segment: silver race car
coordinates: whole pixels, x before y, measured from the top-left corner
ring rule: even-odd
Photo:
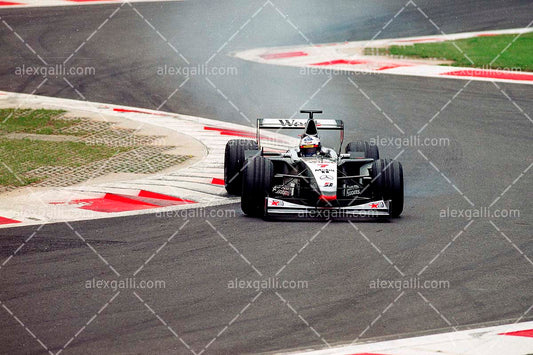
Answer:
[[[241,208],[246,215],[260,217],[288,216],[328,218],[343,217],[398,217],[402,213],[404,196],[402,164],[394,160],[380,159],[377,146],[361,141],[351,142],[345,146],[345,153],[340,154],[344,135],[344,125],[341,120],[323,119],[315,119],[314,115],[323,111],[300,111],[310,116],[306,119],[278,119],[266,118],[257,120],[257,140],[238,139],[229,141],[225,148],[224,177],[225,187],[228,193],[241,196]],[[290,137],[288,131],[299,132],[298,137]],[[327,147],[324,143],[330,138],[331,146]]]

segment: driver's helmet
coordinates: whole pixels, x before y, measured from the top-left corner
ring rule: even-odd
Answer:
[[[305,157],[311,157],[317,155],[321,148],[321,143],[319,137],[316,135],[305,135],[301,138],[299,147],[300,151],[300,156]]]

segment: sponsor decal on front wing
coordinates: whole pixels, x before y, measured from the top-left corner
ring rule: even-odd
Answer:
[[[281,207],[291,209],[289,208],[308,209],[327,209],[350,210],[377,210],[388,211],[388,203],[382,200],[376,201],[371,202],[353,206],[339,207],[319,207],[302,205],[289,202],[278,199],[272,198],[267,198],[267,207]]]

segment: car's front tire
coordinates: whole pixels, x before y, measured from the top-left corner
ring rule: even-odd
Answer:
[[[224,167],[224,182],[226,190],[229,194],[240,195],[242,187],[242,170],[245,160],[245,150],[258,150],[258,145],[256,141],[240,139],[234,139],[228,141],[225,148]]]
[[[365,141],[355,141],[347,144],[345,151],[346,153],[355,152],[360,152],[364,153],[364,157],[367,158],[371,158],[375,160],[379,159],[379,150],[377,146]]]
[[[387,159],[378,159],[372,163],[371,173],[372,183],[371,187],[374,199],[390,200],[390,210],[391,216],[395,218],[400,216],[403,210],[404,200],[403,169],[401,163]]]
[[[274,167],[272,161],[263,157],[259,156],[251,158],[245,163],[242,178],[242,187],[241,208],[246,215],[257,217],[263,217],[266,211],[265,200],[271,190],[274,173]]]

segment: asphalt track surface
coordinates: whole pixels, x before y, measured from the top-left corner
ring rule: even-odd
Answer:
[[[193,76],[160,109],[247,124],[241,112],[252,121],[259,116],[289,116],[312,97],[305,107],[324,109],[328,115],[346,121],[347,139],[403,136],[380,112],[380,108],[410,136],[440,111],[421,136],[450,138],[449,147],[407,147],[398,159],[404,164],[407,203],[402,218],[385,223],[309,222],[269,222],[244,217],[238,205],[223,207],[237,214],[234,218],[175,217],[163,218],[151,215],[71,223],[38,227],[15,228],[0,230],[1,257],[8,259],[27,238],[34,235],[0,270],[0,351],[7,353],[37,353],[45,350],[31,334],[56,353],[68,343],[65,352],[190,353],[185,343],[198,353],[203,349],[212,353],[251,353],[301,347],[319,347],[335,343],[488,322],[531,319],[533,265],[525,258],[533,256],[530,172],[520,176],[531,163],[531,140],[532,88],[524,85],[471,82],[459,93],[467,81],[367,75],[336,75],[319,91],[329,75],[302,75],[299,69],[255,64],[229,57],[231,51],[266,46],[308,44],[281,14],[287,16],[312,43],[370,39],[403,7],[403,1],[294,1],[265,6],[210,62],[211,66],[238,68],[237,76]],[[125,5],[72,57],[70,64],[95,66],[96,75],[67,78],[87,100],[157,109],[186,78],[178,75],[157,75],[158,67],[187,65],[129,5]],[[193,65],[207,61],[264,3],[260,1],[193,2],[133,5]],[[62,62],[112,14],[117,5],[79,7],[0,10],[0,17],[49,63]],[[415,2],[445,33],[523,27],[532,21],[533,3],[526,1],[471,1],[458,5],[453,1]],[[39,65],[39,59],[4,25],[0,27],[0,90],[32,93],[43,80],[39,77],[15,76],[16,66]],[[437,34],[437,29],[411,4],[382,31],[378,38]],[[86,289],[86,279],[119,279],[103,258],[124,278],[149,261],[135,278],[166,281],[165,289],[121,290],[117,297],[112,289]],[[486,219],[440,218],[440,210],[487,207],[506,189],[493,208],[520,210],[520,218],[490,218],[503,234]],[[404,290],[369,288],[374,279],[400,280],[415,276],[424,269],[421,279],[450,281],[448,289]],[[227,288],[232,279],[256,280],[277,274],[281,280],[307,280],[306,289],[263,290]],[[51,77],[34,93],[79,100],[80,96],[60,77]],[[402,149],[384,145],[381,156],[395,157]]]

